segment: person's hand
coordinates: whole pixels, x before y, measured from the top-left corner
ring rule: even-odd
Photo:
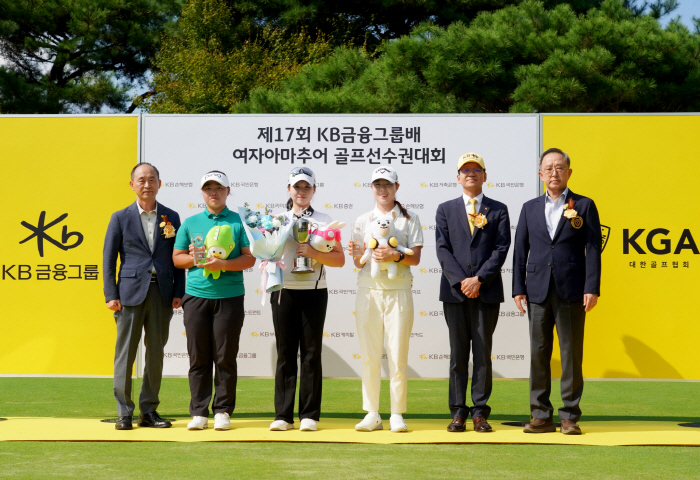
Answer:
[[[585,308],[585,312],[588,312],[594,308],[597,304],[598,299],[598,295],[596,294],[584,294],[584,301],[583,303]]]
[[[116,299],[118,300],[112,300],[107,302],[107,308],[113,311],[119,311],[123,308],[122,307],[120,300]]]
[[[198,268],[206,268],[211,271],[220,271],[225,269],[225,262],[217,257],[207,257],[205,263],[200,263],[195,266]]]
[[[466,278],[461,281],[461,289],[463,294],[469,298],[476,298],[478,297],[481,284],[478,280],[478,276]]]
[[[189,254],[192,256],[194,256],[195,247],[194,244],[189,244]]]
[[[299,243],[296,250],[296,255],[305,257],[313,259],[316,259],[317,255],[319,252],[314,249],[307,243]]]
[[[516,306],[521,313],[525,314],[525,308],[523,307],[527,306],[527,304],[526,295],[515,295],[514,299]]]
[[[375,262],[384,262],[395,261],[400,258],[400,252],[391,247],[387,245],[381,245],[373,250],[372,257]]]
[[[172,307],[173,309],[177,309],[181,307],[182,305],[182,299],[177,297],[174,297],[172,303]]]

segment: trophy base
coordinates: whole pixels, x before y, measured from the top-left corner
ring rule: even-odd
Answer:
[[[312,266],[312,260],[305,257],[297,257],[294,262],[294,267],[290,273],[298,274],[307,273],[311,273],[316,272]]]

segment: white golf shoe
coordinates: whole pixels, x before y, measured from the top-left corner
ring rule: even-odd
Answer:
[[[376,430],[382,430],[383,428],[382,422],[381,418],[379,414],[375,412],[371,412],[366,415],[362,421],[355,426],[355,431],[361,431],[370,432]]]
[[[200,430],[208,428],[208,418],[201,416],[194,416],[191,422],[189,422],[187,426],[188,430]]]
[[[214,429],[217,431],[221,431],[230,430],[230,423],[229,414],[225,412],[215,414],[215,418]]]
[[[303,418],[305,419],[301,419],[300,427],[299,431],[317,431],[317,423],[315,420],[308,418]]]
[[[407,426],[401,414],[392,414],[390,418],[390,426],[391,432],[407,432],[408,430]]]
[[[270,431],[283,431],[290,430],[294,428],[294,424],[293,423],[289,423],[283,420],[276,420],[271,423],[270,427]]]

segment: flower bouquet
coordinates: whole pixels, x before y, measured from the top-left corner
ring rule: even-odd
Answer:
[[[244,228],[249,241],[251,254],[262,261],[260,268],[262,273],[261,282],[261,289],[268,293],[282,289],[282,272],[286,267],[281,261],[287,236],[294,223],[285,215],[273,215],[269,209],[265,208],[264,214],[250,209],[247,202],[242,207],[238,205],[238,212],[243,222]],[[265,295],[263,295],[262,305],[265,301]]]

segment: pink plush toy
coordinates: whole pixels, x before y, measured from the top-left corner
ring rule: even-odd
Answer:
[[[346,225],[344,222],[333,221],[326,227],[322,229],[315,229],[310,231],[309,243],[315,250],[326,253],[331,251],[334,248],[335,244],[341,240],[341,234],[340,230]]]

